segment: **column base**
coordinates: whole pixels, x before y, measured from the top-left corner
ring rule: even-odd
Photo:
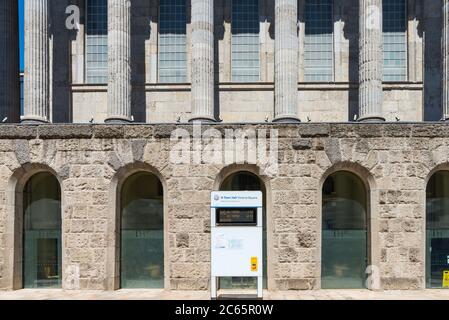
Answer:
[[[35,116],[21,116],[20,119],[21,124],[46,124],[50,123],[48,119],[43,117]]]
[[[134,122],[134,121],[129,118],[125,117],[115,116],[114,117],[110,117],[106,119],[105,118],[105,123],[108,124],[130,124]]]
[[[449,124],[449,115],[447,115],[445,116],[441,119],[441,121]]]
[[[365,116],[367,117],[362,117],[358,119],[357,118],[357,122],[366,123],[373,123],[384,122],[386,121],[385,118],[384,118],[380,116]]]
[[[189,121],[189,123],[199,122],[204,123],[217,123],[217,121],[216,119],[212,117],[203,116],[199,116],[197,117],[191,118]]]
[[[301,120],[295,116],[279,116],[272,120],[273,123],[301,123]]]

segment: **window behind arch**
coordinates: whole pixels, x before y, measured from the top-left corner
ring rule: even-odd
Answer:
[[[164,227],[163,190],[161,182],[155,175],[145,172],[141,172],[130,176],[125,182],[122,188],[121,195],[121,288],[164,288]]]
[[[107,16],[108,8],[107,0],[86,0],[86,16],[85,57],[86,61],[85,64],[86,82],[94,84],[104,84],[108,82],[108,74],[107,70],[108,62],[108,18]]]
[[[351,289],[364,288],[366,276],[365,272],[368,262],[367,211],[367,194],[363,182],[354,174],[344,171],[340,171],[328,177],[323,185],[322,196],[322,252],[321,285],[322,289]]]
[[[449,270],[449,171],[439,171],[432,176],[427,186],[426,195],[426,249],[426,286],[429,288],[442,288],[444,272]]]
[[[384,81],[407,81],[407,0],[383,0],[383,77]]]
[[[55,177],[49,173],[38,173],[31,177],[25,186],[23,194],[24,217],[23,224],[23,286],[26,288],[61,287],[61,193],[59,183]]]
[[[334,60],[333,56],[334,52],[333,35],[333,0],[307,0],[305,7],[305,71],[305,80],[313,82],[328,82],[333,81],[334,75]]]
[[[259,34],[260,30],[259,19],[259,0],[232,0],[232,18],[231,22],[232,44],[232,81],[239,82],[255,82],[260,80],[260,55]]]
[[[187,81],[187,63],[186,40],[186,0],[160,0],[159,13],[159,82],[168,83],[181,83]]]

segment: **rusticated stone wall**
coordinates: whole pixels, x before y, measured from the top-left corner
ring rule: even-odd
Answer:
[[[116,229],[117,213],[117,191],[127,176],[140,170],[153,171],[161,180],[164,187],[165,227],[165,262],[166,288],[178,290],[207,290],[209,286],[210,254],[210,231],[209,216],[210,194],[227,175],[239,170],[247,170],[260,174],[257,165],[243,164],[224,165],[196,164],[174,164],[169,161],[171,147],[170,136],[173,130],[182,128],[191,131],[190,125],[55,125],[27,126],[1,125],[0,130],[0,289],[21,288],[21,190],[31,175],[45,169],[55,174],[61,184],[63,232],[63,287],[67,289],[113,289],[118,287],[118,250]],[[326,177],[337,170],[349,170],[357,174],[369,188],[369,201],[371,252],[371,264],[380,268],[382,289],[424,289],[425,263],[425,190],[428,179],[438,169],[449,169],[449,126],[444,124],[413,123],[369,124],[311,124],[292,125],[255,124],[251,125],[204,125],[201,129],[257,129],[278,130],[279,162],[278,173],[271,176],[259,174],[267,189],[268,268],[269,290],[320,289],[321,187]]]

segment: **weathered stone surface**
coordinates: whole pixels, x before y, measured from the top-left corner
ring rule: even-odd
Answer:
[[[308,150],[312,149],[312,140],[308,139],[296,139],[292,142],[292,146],[294,150]]]
[[[37,137],[37,126],[21,125],[2,125],[0,128],[0,139],[33,139]]]
[[[15,154],[18,161],[21,165],[31,162],[28,141],[24,140],[19,140],[15,142]]]
[[[64,198],[62,209],[67,265],[79,264],[79,280],[76,272],[67,271],[66,288],[95,289],[111,289],[110,279],[116,276],[109,268],[115,261],[108,248],[115,248],[114,217],[115,211],[111,204],[116,195],[110,188],[117,175],[126,176],[136,170],[153,170],[159,174],[163,182],[166,203],[167,249],[165,253],[170,264],[166,287],[177,290],[206,290],[209,285],[210,257],[210,192],[226,177],[229,170],[248,170],[260,175],[259,166],[243,164],[234,165],[199,163],[179,164],[170,162],[171,142],[168,138],[173,130],[180,128],[192,132],[192,125],[79,125],[6,126],[0,138],[0,189],[0,247],[10,235],[5,233],[5,224],[15,214],[7,208],[3,214],[1,203],[12,203],[9,183],[14,173],[20,181],[20,175],[49,169],[62,181],[61,192]],[[321,212],[320,191],[325,174],[338,170],[347,170],[355,173],[370,186],[376,186],[370,193],[371,203],[370,212],[379,222],[378,230],[372,229],[373,250],[379,258],[372,263],[380,268],[383,289],[407,289],[422,288],[425,274],[425,253],[423,249],[426,189],[426,181],[433,170],[449,166],[449,135],[444,124],[400,124],[394,129],[392,124],[320,124],[278,125],[280,124],[237,125],[231,128],[240,130],[255,129],[278,130],[279,164],[271,176],[262,175],[271,206],[267,206],[267,215],[271,220],[269,251],[269,259],[274,267],[269,276],[274,289],[285,290],[315,289],[319,280],[316,271],[320,269],[319,242]],[[0,266],[5,280],[1,282],[1,289],[10,289],[12,272],[4,262],[9,252],[0,249]],[[202,130],[214,128],[222,132],[230,127],[226,125],[203,125]],[[26,137],[9,139],[17,131]]]
[[[302,137],[306,138],[307,137],[325,137],[329,136],[330,132],[330,128],[329,124],[323,124],[303,124],[299,126],[299,132],[301,136]]]
[[[44,139],[62,139],[66,138],[75,139],[89,139],[93,136],[92,126],[88,125],[44,125],[38,127],[38,132],[39,138]]]
[[[110,139],[114,138],[116,139],[120,139],[124,137],[124,127],[120,125],[97,125],[93,126],[93,133],[95,138],[99,138]]]

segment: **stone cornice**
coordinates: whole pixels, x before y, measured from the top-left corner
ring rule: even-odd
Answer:
[[[368,124],[358,123],[316,123],[284,124],[264,123],[242,124],[224,123],[216,124],[202,124],[202,131],[212,128],[216,129],[224,133],[226,129],[241,130],[253,129],[258,130],[264,129],[268,130],[277,129],[279,138],[377,138],[381,137],[398,138],[449,138],[449,124],[435,122],[409,123],[372,123]],[[118,125],[92,124],[52,124],[36,125],[8,124],[0,125],[0,139],[27,140],[40,139],[169,139],[173,130],[182,129],[192,132],[193,124],[140,124]]]

